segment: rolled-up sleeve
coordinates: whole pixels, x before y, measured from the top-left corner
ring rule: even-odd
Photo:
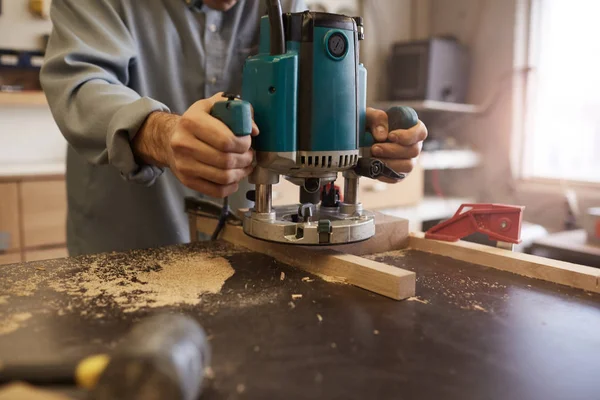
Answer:
[[[110,0],[53,0],[51,11],[53,29],[46,52],[46,59],[41,72],[41,82],[53,115],[62,133],[77,153],[93,164],[109,164],[117,168],[125,179],[148,185],[152,184],[163,171],[159,167],[139,163],[135,158],[131,145],[132,140],[150,113],[157,111],[169,112],[169,108],[160,102],[140,95],[128,87],[130,65],[136,62],[136,44],[120,15],[118,3]]]

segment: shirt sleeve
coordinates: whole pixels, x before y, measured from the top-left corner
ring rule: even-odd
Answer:
[[[149,114],[155,111],[169,112],[168,106],[147,97],[143,97],[127,86],[130,80],[129,65],[136,62],[136,44],[120,15],[118,2],[111,0],[53,0],[51,11],[53,27],[46,53],[46,59],[40,74],[41,82],[53,115],[62,133],[72,147],[91,164],[110,164],[117,168],[125,179],[150,186],[163,171],[159,167],[139,163],[134,156],[130,143]]]

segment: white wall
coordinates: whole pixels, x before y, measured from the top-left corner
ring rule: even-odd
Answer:
[[[64,162],[66,148],[66,144],[53,119],[47,106],[0,106],[0,164],[19,164]],[[34,17],[28,10],[29,0],[3,0],[3,11],[0,17],[0,48],[6,49],[37,50],[42,46],[41,36],[50,32],[51,28],[50,21]]]
[[[1,106],[0,111],[0,164],[22,164],[63,162],[66,154],[66,143],[54,121],[49,109],[45,106],[25,107],[17,107]]]
[[[29,11],[29,0],[2,0],[2,13],[0,16],[0,48],[28,50],[39,50],[42,46],[41,36],[45,34],[49,34],[51,30],[51,25],[50,21],[35,17]]]

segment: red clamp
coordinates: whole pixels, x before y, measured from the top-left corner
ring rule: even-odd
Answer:
[[[521,242],[520,235],[522,218],[523,206],[516,206],[497,204],[463,204],[457,211],[452,218],[437,225],[428,230],[425,234],[426,238],[445,241],[456,241],[476,232],[484,233],[492,240],[517,244]]]

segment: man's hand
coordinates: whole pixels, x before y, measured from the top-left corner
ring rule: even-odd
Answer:
[[[367,108],[367,128],[372,134],[376,143],[372,146],[371,150],[372,156],[381,160],[398,173],[408,173],[412,171],[415,162],[421,151],[422,143],[426,138],[428,133],[426,127],[420,120],[417,125],[407,130],[397,130],[389,132],[388,118],[386,112],[371,108]],[[398,181],[383,177],[378,180],[389,183],[395,183]]]
[[[225,100],[220,93],[212,97],[196,102],[181,116],[166,113],[156,112],[150,115],[134,139],[133,144],[134,151],[139,158],[149,164],[170,168],[175,175],[185,186],[209,196],[221,198],[231,195],[238,190],[238,183],[252,172],[253,153],[250,136],[236,137],[225,124],[209,114],[215,102]],[[258,128],[254,123],[252,136],[258,135]]]

